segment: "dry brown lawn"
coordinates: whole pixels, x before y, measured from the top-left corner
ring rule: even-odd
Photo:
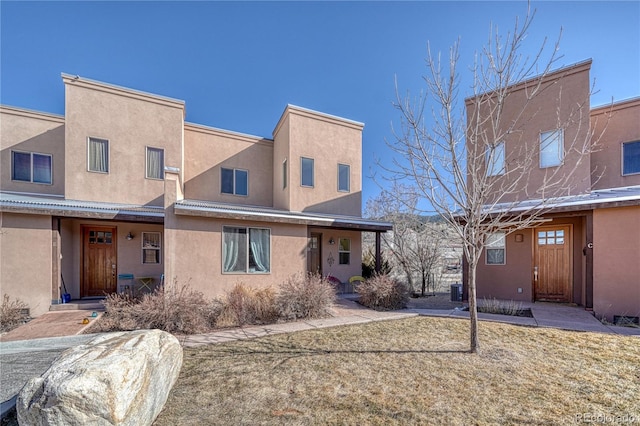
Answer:
[[[468,324],[466,320],[418,317],[409,319],[308,331],[196,348],[186,348],[181,374],[156,425],[196,424],[291,424],[296,425],[361,424],[449,424],[453,425],[492,424],[576,424],[578,420],[598,419],[640,422],[640,338],[524,327],[485,322],[480,324],[481,352],[475,355],[467,352]]]

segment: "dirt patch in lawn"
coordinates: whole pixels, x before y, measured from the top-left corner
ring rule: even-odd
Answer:
[[[410,309],[428,309],[447,310],[451,310],[465,306],[462,302],[455,302],[451,301],[451,293],[440,293],[430,294],[423,296],[410,298],[407,307]]]

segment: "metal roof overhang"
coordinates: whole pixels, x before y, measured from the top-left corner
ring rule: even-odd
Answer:
[[[70,200],[59,197],[28,195],[2,192],[0,196],[0,212],[45,215],[63,217],[108,220],[160,223],[164,223],[164,208],[160,207],[85,201]]]
[[[333,215],[318,213],[296,212],[251,206],[244,206],[224,204],[194,200],[182,200],[175,203],[174,208],[175,215],[182,215],[202,217],[221,218],[237,220],[258,221],[263,222],[295,224],[317,227],[345,229],[375,232],[385,232],[392,229],[392,223],[370,220],[357,217]]]

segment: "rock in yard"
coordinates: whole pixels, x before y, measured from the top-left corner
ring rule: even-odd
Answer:
[[[158,330],[137,330],[139,331],[113,333],[102,335],[83,345],[65,351],[41,377],[31,379],[20,392],[16,406],[19,425],[150,425],[161,411],[167,399],[170,390],[177,379],[182,363],[182,349],[177,339],[171,334]]]

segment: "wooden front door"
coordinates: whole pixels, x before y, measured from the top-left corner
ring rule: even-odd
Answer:
[[[322,233],[311,233],[308,239],[307,254],[307,271],[310,273],[317,273],[322,275],[322,265],[321,261],[322,257],[321,252]]]
[[[81,297],[103,296],[110,293],[115,293],[117,289],[117,259],[116,228],[112,227],[90,226],[82,226],[83,244],[83,257],[82,268]]]
[[[536,228],[535,233],[534,274],[534,293],[536,301],[570,302],[572,298],[572,252],[571,225],[559,225],[557,226],[547,226]]]

